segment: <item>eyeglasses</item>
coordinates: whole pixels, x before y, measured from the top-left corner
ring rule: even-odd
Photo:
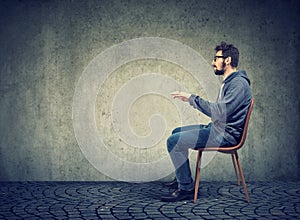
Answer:
[[[216,62],[217,58],[226,58],[223,56],[214,56],[214,57],[213,61]]]

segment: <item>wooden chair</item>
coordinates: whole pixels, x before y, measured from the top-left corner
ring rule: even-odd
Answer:
[[[250,203],[249,195],[248,194],[246,185],[240,160],[238,156],[237,150],[241,148],[245,142],[248,128],[250,117],[254,103],[254,99],[252,99],[247,114],[245,121],[245,123],[242,136],[240,141],[236,146],[226,147],[208,147],[201,149],[197,149],[198,153],[196,164],[195,186],[194,199],[194,203],[198,202],[197,201],[199,185],[200,177],[200,173],[201,163],[202,153],[205,151],[217,151],[222,153],[231,154],[233,164],[238,185],[240,185],[240,178],[241,178],[246,198],[247,202]],[[239,178],[238,172],[239,171],[240,176]]]

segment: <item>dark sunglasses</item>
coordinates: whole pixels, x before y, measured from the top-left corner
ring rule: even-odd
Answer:
[[[226,58],[223,56],[214,56],[214,57],[213,61],[216,62],[217,58]]]

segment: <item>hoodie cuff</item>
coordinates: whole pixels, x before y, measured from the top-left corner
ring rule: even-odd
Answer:
[[[195,107],[195,100],[197,96],[198,95],[192,94],[191,95],[189,98],[189,104]]]

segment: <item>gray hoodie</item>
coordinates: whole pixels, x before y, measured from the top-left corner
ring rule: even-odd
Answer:
[[[190,105],[197,109],[211,118],[212,122],[211,126],[211,137],[216,137],[221,135],[226,141],[233,145],[237,144],[240,140],[243,129],[244,124],[247,113],[252,97],[250,86],[250,81],[247,76],[245,71],[238,71],[231,74],[223,81],[224,85],[220,92],[219,96],[216,102],[210,102],[203,99],[196,95],[192,94],[189,100]]]

